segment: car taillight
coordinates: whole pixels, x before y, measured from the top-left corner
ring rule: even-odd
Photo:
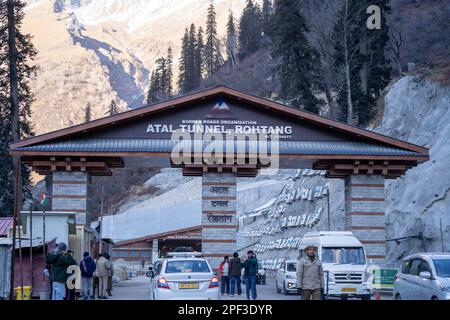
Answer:
[[[157,282],[157,286],[158,288],[162,288],[169,289],[169,286],[165,278],[159,278]]]
[[[214,276],[211,280],[209,286],[209,288],[212,288],[219,287],[219,281],[218,277]]]

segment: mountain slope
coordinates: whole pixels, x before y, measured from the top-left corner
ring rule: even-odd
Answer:
[[[93,118],[103,117],[112,99],[119,99],[121,110],[143,106],[148,85],[150,73],[156,59],[166,53],[168,48],[172,47],[175,57],[175,79],[177,79],[179,47],[184,30],[192,23],[205,27],[208,0],[140,0],[136,1],[120,0],[30,0],[27,5],[23,29],[33,36],[33,42],[38,51],[37,63],[40,67],[38,75],[31,84],[37,99],[33,106],[32,120],[35,126],[35,131],[39,134],[82,122],[84,117],[83,109],[89,101],[93,106]],[[228,14],[231,9],[237,18],[245,5],[245,0],[215,0],[219,35],[224,36]]]

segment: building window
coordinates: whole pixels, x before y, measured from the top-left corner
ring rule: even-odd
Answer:
[[[139,257],[139,252],[134,250],[132,251],[130,251],[130,257]]]
[[[149,251],[141,251],[141,257],[150,257],[151,256],[151,252]]]
[[[124,258],[128,257],[128,252],[126,251],[119,251],[118,253],[118,257]]]

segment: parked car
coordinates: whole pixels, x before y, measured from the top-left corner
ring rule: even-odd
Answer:
[[[201,254],[189,252],[174,252],[168,254],[168,257],[160,260],[155,264],[155,275],[151,278],[150,289],[150,298],[153,300],[220,300],[220,280],[213,272],[207,260],[201,257]]]
[[[353,298],[360,298],[364,300],[371,300],[371,284],[370,282],[371,274],[362,243],[354,236],[352,232],[344,231],[314,231],[305,233],[300,244],[300,258],[304,253],[304,248],[311,245],[318,248],[318,254],[322,262],[324,274],[325,293],[326,297],[338,297],[342,299]]]
[[[297,264],[298,262],[293,260],[289,260],[282,263],[281,267],[277,270],[276,277],[276,289],[277,293],[287,294],[290,293],[298,293],[297,282],[297,274],[296,276]]]
[[[266,272],[265,268],[263,268],[261,263],[258,263],[257,283],[258,284],[266,285]]]
[[[397,300],[450,300],[450,253],[417,253],[404,258],[401,268],[394,281],[394,292],[393,297]]]

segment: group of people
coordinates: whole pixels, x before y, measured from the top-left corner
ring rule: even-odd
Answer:
[[[236,291],[239,296],[242,294],[241,283],[242,277],[246,287],[246,295],[248,300],[257,298],[257,291],[256,287],[258,268],[258,261],[253,251],[247,251],[247,258],[240,258],[236,251],[231,259],[227,256],[225,256],[219,267],[221,283],[221,291],[222,295],[227,294],[232,298]],[[319,300],[323,299],[324,275],[322,264],[317,253],[317,247],[313,246],[309,246],[304,249],[304,253],[298,264],[297,271],[297,284],[303,300]],[[244,272],[242,276],[242,268]]]
[[[79,269],[81,274],[83,299],[95,299],[96,290],[98,299],[107,299],[107,295],[112,297],[112,278],[114,274],[114,269],[109,254],[105,252],[101,253],[96,261],[90,256],[88,252],[84,252],[83,257],[79,265]],[[46,260],[47,266],[45,272],[51,283],[51,300],[76,300],[75,283],[75,278],[73,282],[68,284],[68,279],[74,273],[67,269],[71,266],[78,266],[73,251],[67,249],[67,245],[61,241],[57,246],[54,252],[48,254]]]
[[[241,282],[242,279],[246,287],[246,293],[247,299],[257,299],[257,291],[256,287],[258,268],[258,261],[253,251],[247,251],[247,258],[240,258],[237,252],[233,253],[233,258],[229,260],[229,256],[225,256],[223,261],[219,264],[219,270],[221,282],[221,293],[222,295],[226,294],[233,298],[236,292],[239,297],[242,293]],[[242,269],[244,270],[242,275]]]

